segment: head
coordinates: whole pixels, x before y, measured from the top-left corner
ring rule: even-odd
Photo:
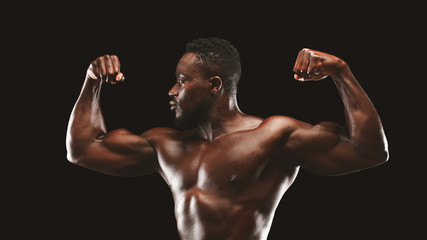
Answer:
[[[239,55],[236,48],[226,40],[215,38],[209,38],[205,39],[198,39],[188,43],[186,48],[186,52],[178,62],[176,70],[176,83],[169,92],[172,99],[171,104],[176,113],[176,123],[178,127],[185,129],[194,126],[205,118],[219,97],[231,97],[235,98],[237,91],[237,85],[240,78],[241,70]]]

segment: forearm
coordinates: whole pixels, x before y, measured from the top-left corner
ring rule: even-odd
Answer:
[[[67,133],[67,144],[68,158],[76,158],[83,153],[85,148],[102,135],[106,133],[106,129],[99,103],[100,93],[102,82],[97,80],[91,79],[87,76],[79,97],[74,107],[70,117]]]
[[[336,74],[331,76],[341,96],[346,112],[346,129],[350,140],[360,152],[369,156],[374,156],[387,155],[387,141],[385,137],[381,121],[374,106],[355,78],[347,65],[344,62],[341,70]]]

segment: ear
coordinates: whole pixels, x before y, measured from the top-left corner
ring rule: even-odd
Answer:
[[[214,76],[209,79],[210,86],[210,90],[212,94],[215,94],[222,89],[223,84],[223,80],[218,76]]]

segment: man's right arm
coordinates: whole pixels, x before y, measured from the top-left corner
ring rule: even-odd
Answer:
[[[114,84],[118,81],[123,81],[123,75],[120,71],[120,64],[117,57],[105,55],[92,62],[88,69],[86,79],[78,99],[71,114],[68,126],[66,143],[67,151],[67,159],[71,162],[90,169],[108,174],[119,176],[138,176],[156,172],[158,169],[157,154],[147,139],[143,135],[139,136],[131,133],[124,129],[120,129],[109,132],[107,132],[100,108],[99,101],[101,87],[103,82]]]

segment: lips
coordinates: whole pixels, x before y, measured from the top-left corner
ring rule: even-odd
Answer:
[[[170,110],[172,111],[176,109],[178,105],[175,101],[170,101]]]

